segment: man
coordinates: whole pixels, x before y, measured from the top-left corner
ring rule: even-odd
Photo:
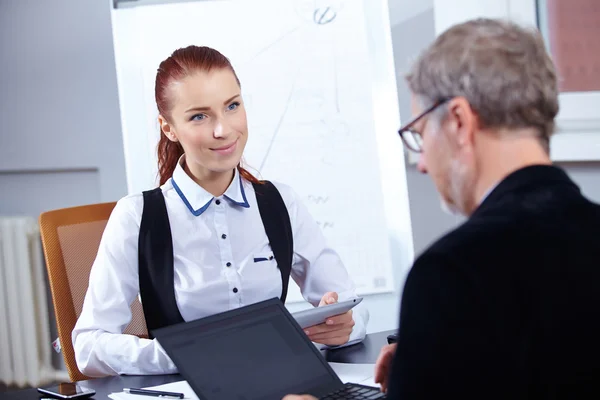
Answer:
[[[549,141],[559,107],[556,72],[539,33],[506,22],[482,19],[454,26],[444,33],[421,55],[407,79],[413,98],[414,120],[399,132],[408,148],[421,153],[417,169],[431,176],[447,208],[470,217],[465,223],[436,242],[418,258],[408,276],[403,293],[398,345],[384,348],[377,364],[376,378],[391,399],[478,398],[517,399],[599,398],[600,384],[600,207],[584,198],[577,187],[562,170],[550,164]]]

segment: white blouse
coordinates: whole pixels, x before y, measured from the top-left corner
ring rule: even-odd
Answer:
[[[223,196],[215,197],[194,182],[178,164],[171,179],[161,187],[165,200],[173,238],[175,295],[178,307],[185,321],[193,320],[280,296],[282,291],[281,277],[262,223],[253,187],[236,172],[233,180]],[[118,374],[163,374],[174,373],[178,370],[156,340],[144,339],[122,333],[131,320],[130,305],[139,293],[138,260],[138,239],[143,207],[142,193],[125,197],[118,202],[107,223],[91,273],[83,308],[72,334],[77,365],[84,374],[93,377]],[[338,292],[339,302],[356,296],[355,287],[337,253],[328,246],[322,232],[296,194],[286,185],[275,183],[287,207],[292,227],[294,250],[291,277],[300,287],[303,297],[314,306],[318,305],[323,295],[329,291]],[[364,339],[369,314],[364,305],[358,305],[353,312],[355,324],[348,345]]]

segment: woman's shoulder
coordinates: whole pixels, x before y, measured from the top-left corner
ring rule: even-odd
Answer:
[[[298,196],[297,194],[290,185],[281,182],[267,179],[261,181],[263,182],[267,181],[272,183],[280,194],[285,203],[288,207],[296,203]],[[245,181],[247,187],[253,185],[249,181]]]
[[[280,194],[285,203],[288,208],[296,203],[296,200],[298,197],[297,193],[293,190],[291,186],[275,180],[261,178],[257,183],[259,185],[265,182],[268,182],[272,183]],[[244,189],[245,191],[250,190],[253,192],[255,191],[255,186],[256,184],[244,178],[242,180]]]
[[[282,196],[291,197],[295,197],[298,195],[297,194],[292,187],[288,184],[283,183],[279,181],[277,181],[271,180],[270,182],[274,185],[281,194]]]
[[[142,193],[136,193],[127,195],[118,200],[110,216],[108,224],[111,225],[120,225],[124,228],[134,225],[138,227],[141,221],[141,216],[143,205],[143,198]]]
[[[117,201],[110,218],[126,219],[135,220],[139,224],[143,210],[144,202],[144,196],[143,192],[128,194]],[[160,188],[164,195],[172,187],[168,184],[164,184]]]
[[[280,194],[286,206],[291,215],[295,215],[297,211],[298,207],[302,207],[304,203],[303,202],[301,197],[295,189],[291,185],[275,180],[269,180],[276,188]]]

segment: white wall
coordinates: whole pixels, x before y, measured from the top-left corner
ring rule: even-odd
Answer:
[[[24,214],[37,217],[42,211],[78,205],[116,200],[126,194],[124,163],[108,1],[59,0],[47,1],[23,0],[0,0],[0,169],[0,215]],[[54,366],[62,366],[62,358],[55,352]],[[50,319],[54,324],[54,313],[50,310]],[[53,326],[53,338],[57,331]]]
[[[3,194],[1,212],[37,213],[42,210],[58,206],[67,206],[89,201],[107,201],[116,199],[125,194],[124,160],[122,145],[108,3],[103,1],[55,0],[50,2],[30,0],[3,0],[0,4],[0,56],[2,60],[2,72],[0,76],[0,118],[2,122],[0,154],[0,190]],[[21,177],[41,184],[28,186],[24,191],[13,192],[7,188],[15,188]],[[38,207],[26,206],[32,198],[37,199]],[[53,191],[50,182],[58,186]]]
[[[0,0],[0,59],[2,63],[0,78],[0,189],[0,214],[18,213],[36,215],[42,210],[101,201],[115,200],[126,193],[125,173],[108,1],[55,0],[51,2],[28,0]],[[401,117],[405,121],[409,113],[408,92],[401,77],[410,59],[434,38],[432,0],[390,0],[393,42],[398,73],[397,83]],[[409,166],[407,170],[414,244],[417,253],[459,221],[440,211],[438,197],[430,179]],[[600,162],[565,164],[566,169],[589,197],[600,203]],[[395,327],[398,315],[394,312],[399,302],[396,295],[371,296],[369,300],[376,311],[372,313],[369,332]],[[396,272],[396,283],[400,285],[404,275]],[[412,5],[409,12],[404,9],[406,4]]]

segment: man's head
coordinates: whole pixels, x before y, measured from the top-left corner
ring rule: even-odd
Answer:
[[[513,23],[487,19],[478,19],[454,26],[439,36],[433,44],[423,52],[407,76],[408,85],[412,93],[412,110],[415,117],[426,113],[408,127],[410,131],[401,132],[403,140],[415,150],[422,151],[418,166],[419,170],[430,174],[445,204],[455,211],[467,215],[473,212],[487,191],[496,183],[511,172],[527,165],[549,163],[549,140],[554,128],[554,119],[558,112],[558,90],[555,70],[539,32],[521,27]],[[415,139],[421,143],[415,144],[410,140]]]

